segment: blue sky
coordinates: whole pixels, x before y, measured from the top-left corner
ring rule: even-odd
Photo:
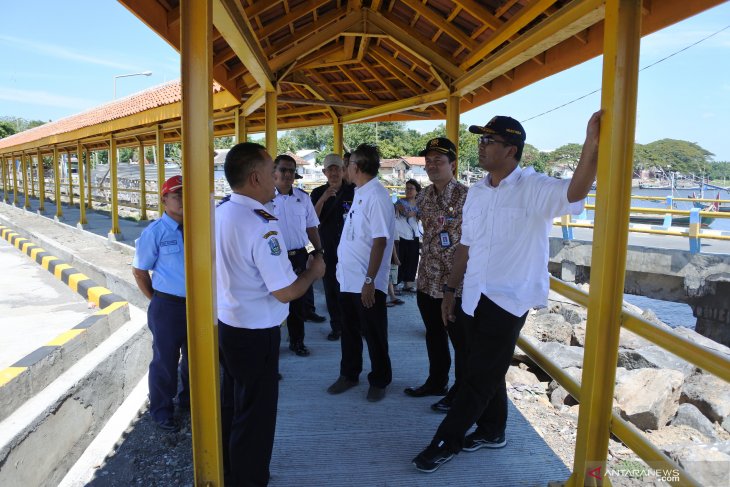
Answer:
[[[15,116],[30,119],[55,120],[113,100],[114,76],[151,70],[153,75],[117,79],[117,96],[121,97],[179,77],[179,54],[115,0],[27,1],[3,4],[3,26],[0,32],[0,116]],[[663,138],[675,138],[693,141],[715,154],[715,160],[730,161],[730,33],[729,29],[640,73],[636,141],[646,143]],[[495,114],[510,115],[523,121],[601,87],[601,59],[597,58],[462,115],[461,122],[469,124],[483,124]],[[643,39],[640,66],[646,66],[705,37],[730,25],[730,1],[722,5]],[[524,123],[529,142],[543,150],[550,150],[569,142],[582,142],[588,116],[600,106],[600,92],[578,102]],[[430,130],[442,121],[409,123],[420,131]]]

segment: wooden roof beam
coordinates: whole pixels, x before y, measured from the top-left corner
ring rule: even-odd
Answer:
[[[454,95],[463,96],[500,76],[533,57],[592,25],[601,21],[604,16],[605,8],[603,0],[574,0],[549,19],[541,23],[501,50],[481,63],[459,79],[454,82],[455,91]]]
[[[417,78],[414,73],[405,67],[396,59],[384,53],[381,47],[377,46],[371,49],[369,54],[394,76],[406,85],[415,95],[428,89],[428,87],[425,80]]]
[[[514,16],[496,30],[494,34],[487,42],[477,49],[472,51],[469,57],[461,63],[460,67],[465,70],[470,68],[481,61],[498,47],[508,40],[541,14],[557,0],[537,0],[522,9]],[[569,8],[574,5],[575,1],[561,9]]]
[[[367,21],[389,35],[392,40],[400,45],[416,56],[432,64],[442,72],[454,79],[456,79],[465,74],[464,70],[452,63],[450,59],[440,54],[433,49],[429,47],[430,42],[423,36],[409,29],[405,26],[390,20],[378,13],[367,9],[362,10],[367,13]]]
[[[339,20],[331,24],[317,33],[307,38],[302,42],[291,47],[281,54],[271,59],[270,64],[271,69],[276,72],[293,62],[309,54],[339,36],[342,31],[346,30],[355,25],[362,22],[363,18],[360,12],[351,12]]]
[[[406,5],[434,25],[438,29],[451,37],[471,51],[476,47],[474,41],[460,29],[449,22],[437,12],[418,0],[400,0]]]
[[[366,85],[348,68],[344,66],[340,66],[339,68],[346,77],[354,84],[370,99],[374,101],[378,99]]]
[[[261,47],[246,16],[242,15],[235,0],[213,0],[213,23],[239,58],[249,71],[260,87],[270,91],[274,91],[274,75],[268,64]]]
[[[444,102],[448,98],[449,94],[448,90],[439,90],[431,93],[410,98],[398,100],[396,101],[342,116],[340,120],[344,123],[349,123],[362,121],[378,117],[401,112]]]
[[[363,60],[361,64],[371,75],[374,79],[380,83],[396,100],[401,98],[401,97],[396,88],[387,78],[380,75],[373,66]]]
[[[474,0],[455,0],[455,4],[459,6],[471,14],[477,19],[481,20],[491,28],[495,30],[499,29],[503,24],[502,21],[485,7]]]
[[[270,23],[263,26],[263,30],[268,33],[265,37],[276,32],[299,19],[309,14],[329,1],[330,0],[309,0],[292,9],[288,14],[278,18]]]

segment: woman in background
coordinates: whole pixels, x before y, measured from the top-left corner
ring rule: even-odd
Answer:
[[[419,256],[420,233],[418,221],[418,210],[416,204],[416,197],[422,188],[415,179],[409,179],[405,185],[405,198],[401,198],[395,203],[396,213],[396,228],[400,236],[398,248],[398,256],[401,264],[398,271],[398,281],[403,283],[403,290],[409,292],[416,292],[415,280],[418,266]]]

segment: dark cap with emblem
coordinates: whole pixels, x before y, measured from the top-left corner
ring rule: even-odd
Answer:
[[[526,134],[524,129],[520,123],[513,118],[506,116],[495,116],[484,126],[473,125],[469,127],[469,131],[476,134],[497,135],[501,136],[511,141],[522,143],[526,140]]]
[[[453,142],[444,137],[438,137],[429,140],[426,145],[426,148],[419,153],[419,156],[424,157],[429,151],[435,151],[447,155],[450,161],[454,161],[457,157],[456,148]]]

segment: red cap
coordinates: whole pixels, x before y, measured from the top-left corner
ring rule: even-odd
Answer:
[[[182,181],[182,176],[177,175],[170,178],[163,184],[162,189],[162,197],[171,192],[175,192],[182,189],[183,184]]]

